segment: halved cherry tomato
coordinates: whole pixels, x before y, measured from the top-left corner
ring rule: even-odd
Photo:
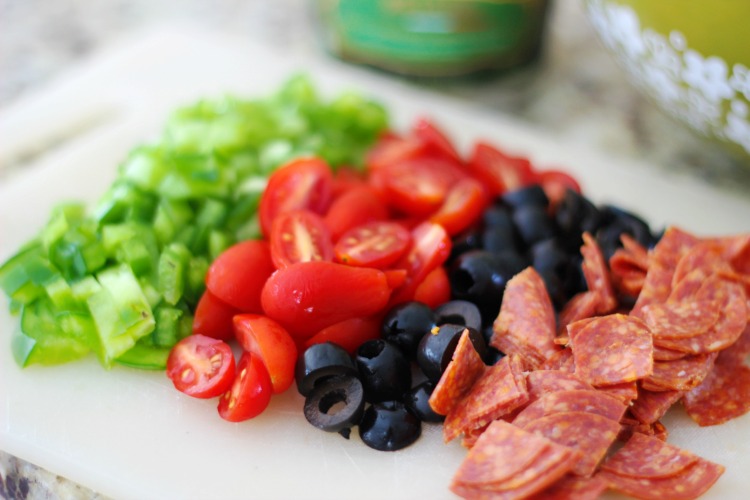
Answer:
[[[231,386],[235,373],[235,359],[230,347],[226,342],[198,334],[194,334],[182,339],[172,348],[168,357],[166,371],[167,375],[172,381],[176,389],[188,395],[198,398],[213,398],[225,392]]]
[[[244,352],[241,357],[236,370],[236,375],[230,389],[225,392],[219,400],[218,407],[219,416],[228,421],[238,422],[252,418],[260,414],[268,407],[272,394],[272,382],[262,359],[248,352]]]
[[[527,185],[534,181],[534,173],[529,159],[509,156],[489,144],[480,142],[476,144],[468,164],[469,168],[478,179],[488,188],[491,195],[496,196],[508,191],[514,190]]]
[[[392,133],[385,133],[378,141],[367,153],[365,161],[368,171],[373,172],[385,166],[422,155],[427,150],[425,142],[415,137],[402,137]]]
[[[428,220],[442,225],[451,236],[459,234],[476,222],[482,214],[488,203],[488,198],[484,188],[478,181],[469,177],[460,180],[449,190],[441,207]]]
[[[332,196],[333,200],[353,189],[358,187],[367,185],[365,175],[351,167],[339,166],[336,170],[333,177],[332,192]]]
[[[387,219],[389,215],[388,208],[374,188],[368,185],[354,187],[334,200],[324,218],[326,224],[330,230],[333,241],[336,242],[344,232],[367,222]]]
[[[192,330],[192,334],[200,334],[217,339],[226,340],[233,338],[233,326],[232,319],[234,315],[240,312],[239,310],[222,301],[215,296],[207,289],[201,297],[196,307],[193,321]]]
[[[451,288],[447,272],[443,266],[438,266],[429,273],[425,278],[417,287],[414,293],[413,300],[424,303],[433,309],[444,303],[449,301],[451,297]]]
[[[423,141],[427,146],[429,152],[442,156],[449,160],[456,162],[458,164],[462,163],[461,157],[455,147],[445,134],[430,120],[423,117],[416,120],[412,130],[414,135]]]
[[[557,206],[564,196],[567,189],[571,189],[578,193],[581,193],[581,188],[577,180],[568,173],[558,170],[545,170],[537,173],[537,181],[542,187],[550,201],[550,205],[553,209]]]
[[[272,382],[273,392],[277,394],[286,391],[294,381],[297,356],[297,350],[295,342],[286,330],[277,322],[265,316],[256,314],[241,314],[234,317],[234,332],[237,339],[243,349],[260,358],[265,365]]]
[[[305,341],[304,348],[318,343],[333,342],[346,350],[353,355],[360,345],[369,340],[374,340],[381,337],[381,328],[382,318],[379,316],[364,318],[351,318],[325,328],[320,331],[310,338]]]
[[[272,222],[279,214],[299,209],[306,209],[319,214],[324,214],[328,208],[332,199],[333,185],[333,175],[329,166],[322,160],[313,157],[294,160],[278,169],[270,176],[266,187],[261,198],[259,208],[259,217],[262,231],[267,237],[270,233]]]
[[[250,240],[235,244],[219,255],[209,268],[206,278],[207,289],[216,297],[231,306],[243,312],[262,312],[260,294],[266,280],[275,270],[268,243],[264,241]]]
[[[406,281],[408,276],[408,272],[404,269],[386,269],[384,271],[389,288],[394,289],[401,287]]]
[[[412,230],[412,244],[408,251],[394,267],[406,269],[408,273],[407,281],[399,288],[394,291],[389,303],[389,307],[411,300],[418,286],[432,270],[444,263],[450,255],[452,245],[451,238],[441,225],[430,222],[424,222]]]
[[[268,279],[263,289],[261,298],[265,314],[282,324],[296,340],[304,340],[326,327],[347,319],[372,315],[382,310],[388,302],[391,290],[384,272],[373,268],[357,267],[330,262],[317,261],[297,263],[277,271]]]
[[[433,158],[418,158],[387,165],[372,173],[370,177],[371,183],[376,189],[380,189],[389,205],[405,214],[417,216],[427,216],[436,210],[442,203],[450,187],[466,174],[455,165],[443,159]]]
[[[334,253],[330,231],[320,216],[308,210],[295,210],[278,214],[272,223],[270,237],[270,251],[273,262],[277,268],[283,268],[297,262],[318,261],[332,261]]]
[[[406,251],[411,241],[411,236],[409,231],[401,225],[395,222],[381,221],[375,221],[358,226],[344,233],[334,247],[335,260],[348,265],[371,267],[382,269],[388,268],[400,258]]]

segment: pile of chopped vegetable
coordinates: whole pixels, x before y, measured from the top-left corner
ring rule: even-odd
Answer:
[[[317,94],[308,77],[294,77],[272,96],[252,101],[229,97],[201,101],[175,111],[157,141],[138,147],[120,165],[116,181],[91,211],[81,204],[68,204],[56,208],[42,232],[0,267],[0,286],[10,298],[12,311],[20,314],[20,327],[12,339],[13,354],[19,365],[64,363],[94,353],[107,368],[115,362],[142,368],[163,369],[171,346],[191,332],[193,313],[204,289],[205,276],[211,261],[235,242],[259,237],[257,207],[268,175],[291,158],[312,155],[325,159],[331,166],[362,166],[364,154],[387,124],[387,115],[379,104],[352,93],[343,93],[329,102]]]

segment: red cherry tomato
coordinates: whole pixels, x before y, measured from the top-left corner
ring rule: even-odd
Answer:
[[[235,360],[230,346],[226,342],[198,334],[189,336],[181,340],[171,349],[167,362],[166,373],[173,383],[176,389],[190,396],[198,398],[213,398],[225,392],[231,386],[235,372]]]
[[[318,343],[331,342],[340,346],[353,355],[360,345],[369,340],[374,340],[381,337],[381,333],[380,328],[382,320],[379,316],[364,318],[352,318],[332,325],[323,329],[304,342],[304,349]]]
[[[332,197],[334,201],[340,196],[355,188],[367,185],[365,176],[361,172],[349,167],[340,166],[336,170],[333,177],[332,192]]]
[[[550,206],[553,208],[557,206],[564,196],[567,189],[571,189],[580,194],[582,189],[576,179],[569,174],[565,172],[557,170],[545,170],[537,173],[537,181],[542,187],[550,202]]]
[[[275,269],[271,256],[268,243],[264,241],[249,240],[233,245],[219,255],[209,268],[206,279],[207,289],[216,297],[227,304],[243,312],[262,312],[260,294],[266,280]]]
[[[392,133],[388,133],[383,135],[373,147],[368,151],[365,161],[368,171],[373,172],[385,166],[422,155],[427,150],[425,142],[415,137],[401,137]]]
[[[320,260],[331,261],[334,254],[330,231],[320,216],[307,210],[296,210],[278,214],[272,224],[270,236],[270,251],[273,262],[277,268],[286,267],[294,263]]]
[[[463,161],[455,147],[445,134],[431,121],[425,118],[419,118],[415,123],[412,129],[415,136],[423,141],[426,145],[429,151],[433,153],[455,162],[460,165]]]
[[[440,207],[450,187],[466,174],[453,164],[443,159],[433,158],[418,158],[387,165],[371,174],[371,185],[380,190],[390,206],[405,214],[416,216],[427,216]]]
[[[408,276],[408,272],[404,269],[388,269],[384,271],[389,288],[394,289],[401,287],[406,281]]]
[[[233,336],[233,328],[232,319],[235,314],[239,313],[239,310],[227,304],[216,297],[207,289],[201,297],[196,307],[193,321],[192,330],[192,334],[200,334],[217,339],[224,340],[230,340]]]
[[[353,317],[370,316],[382,310],[388,302],[391,290],[385,273],[377,269],[351,266],[330,262],[317,261],[297,263],[277,271],[267,281],[263,289],[261,300],[265,314],[283,325],[296,340],[304,340],[326,327]]]
[[[259,217],[262,231],[265,236],[269,235],[273,221],[279,214],[300,209],[306,209],[319,214],[324,214],[328,208],[332,199],[333,185],[333,174],[328,165],[320,159],[306,158],[293,161],[278,169],[270,176],[266,187],[261,198],[259,208]]]
[[[375,221],[358,226],[344,233],[334,247],[335,260],[348,265],[371,267],[382,269],[388,268],[404,254],[410,244],[411,238],[410,232],[401,225],[395,222],[381,221]]]
[[[343,233],[355,227],[370,221],[383,220],[388,218],[389,212],[385,203],[378,195],[375,189],[367,185],[353,187],[334,200],[324,218],[326,224],[330,230],[333,241],[338,241]]]
[[[424,303],[433,309],[444,303],[449,301],[451,297],[451,289],[449,279],[446,271],[443,266],[438,266],[429,273],[425,278],[417,287],[414,293],[413,300]]]
[[[237,339],[244,350],[261,359],[265,365],[272,382],[273,392],[277,394],[286,391],[294,381],[295,373],[295,365],[297,358],[297,350],[295,342],[286,330],[277,322],[263,315],[251,314],[241,314],[234,317],[234,331]]]
[[[487,187],[491,195],[496,196],[508,191],[514,190],[527,185],[534,181],[534,174],[531,164],[528,159],[509,156],[489,144],[481,143],[476,144],[468,165],[473,174]]]
[[[484,188],[477,180],[468,177],[458,181],[449,191],[441,207],[430,217],[430,221],[441,224],[452,237],[459,234],[471,226],[480,217],[487,205],[488,198]]]
[[[236,370],[236,375],[230,389],[225,392],[219,400],[218,407],[219,416],[228,421],[238,422],[252,418],[263,412],[269,404],[272,394],[272,382],[262,359],[248,352],[244,352],[241,357]]]
[[[389,303],[391,307],[397,304],[411,300],[418,286],[432,270],[444,263],[450,255],[452,244],[450,237],[441,225],[430,222],[424,222],[412,230],[412,243],[410,248],[404,256],[394,267],[406,269],[408,273],[406,282],[399,288],[395,290]]]

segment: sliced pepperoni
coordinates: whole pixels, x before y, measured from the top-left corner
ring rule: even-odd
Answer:
[[[618,399],[624,403],[629,404],[638,397],[638,387],[636,381],[626,382],[618,384],[596,386],[596,389],[601,392],[606,393]]]
[[[569,348],[565,348],[560,350],[552,356],[546,360],[544,364],[540,368],[540,370],[557,370],[562,369],[568,365],[568,362],[572,362],[572,352]]]
[[[655,361],[653,373],[642,381],[643,387],[652,390],[665,390],[688,391],[697,386],[704,380],[714,366],[715,354],[702,354],[669,361]]]
[[[653,437],[662,441],[666,441],[668,437],[668,432],[665,426],[659,421],[649,424],[643,423],[634,418],[631,418],[626,416],[620,421],[621,425],[621,430],[617,440],[624,442],[628,440],[633,434],[638,433]]]
[[[638,421],[648,424],[652,424],[662,418],[670,408],[674,404],[682,398],[684,392],[680,391],[658,391],[660,392],[651,391],[641,388],[638,392],[638,396],[630,408],[630,412]]]
[[[716,301],[708,299],[689,299],[678,302],[669,302],[646,305],[642,310],[640,316],[648,326],[655,338],[666,339],[678,339],[694,337],[705,333],[715,324],[719,317],[719,309]]]
[[[433,411],[441,415],[447,415],[470,389],[476,380],[478,380],[486,368],[480,356],[474,348],[469,336],[468,328],[461,335],[455,349],[451,360],[432,393],[428,402]]]
[[[600,497],[607,488],[607,483],[603,480],[595,476],[591,477],[582,477],[568,474],[543,491],[530,497],[529,500],[594,500]]]
[[[494,365],[487,368],[462,399],[452,409],[447,415],[443,427],[443,437],[447,443],[467,430],[478,428],[514,410],[527,402],[529,397],[525,378],[516,373],[522,366],[517,356],[509,354]]]
[[[541,276],[530,266],[508,281],[499,314],[493,325],[494,332],[489,344],[507,354],[519,354],[531,368],[536,369],[561,348],[554,343],[556,322],[552,303]]]
[[[591,291],[586,291],[574,295],[565,305],[560,313],[559,318],[560,330],[558,335],[567,335],[567,326],[581,320],[591,318],[597,315],[597,307],[599,300],[598,293]]]
[[[700,459],[675,475],[662,478],[636,478],[623,476],[606,471],[598,472],[597,477],[607,482],[609,488],[640,499],[649,500],[684,500],[697,498],[704,493],[717,481],[724,471],[724,467],[704,459]]]
[[[571,347],[573,351],[577,375],[593,385],[610,385],[633,381],[650,375],[653,370],[653,354],[652,335],[644,323],[636,318],[618,313],[593,319],[571,338]]]
[[[636,433],[628,440],[624,446],[611,456],[602,464],[601,469],[618,475],[636,478],[660,478],[674,476],[697,461],[699,457],[687,451],[666,443],[660,439],[640,433]]]
[[[570,390],[550,393],[544,395],[524,408],[513,420],[513,424],[522,427],[532,421],[554,413],[579,412],[590,412],[606,417],[618,423],[626,411],[626,405],[619,399],[606,393],[594,390]]]
[[[620,424],[616,421],[603,416],[588,412],[573,411],[562,413],[555,413],[534,420],[521,427],[526,430],[541,435],[555,442],[580,452],[580,459],[574,464],[572,472],[578,475],[587,476],[591,475],[605,455],[611,444],[615,441],[620,430]]]
[[[704,270],[708,274],[715,272],[723,268],[731,268],[724,258],[722,246],[715,241],[709,240],[704,240],[692,246],[680,259],[675,268],[673,278],[673,287],[683,279],[687,275],[697,270]]]
[[[750,353],[750,318],[749,316],[747,326],[738,339],[730,346],[720,352],[717,358],[717,363],[728,365],[741,365],[745,363]]]
[[[637,297],[642,290],[648,268],[648,250],[625,232],[621,236],[623,247],[616,250],[609,261],[610,272],[615,290],[620,294],[631,297]]]
[[[654,351],[653,356],[655,361],[667,361],[680,359],[688,356],[687,354],[682,352],[664,348],[654,344]]]
[[[703,383],[685,394],[683,404],[689,416],[701,426],[718,425],[750,412],[750,368],[744,365],[738,365],[717,362],[711,372],[706,378]]]
[[[526,379],[529,396],[529,402],[535,401],[547,393],[570,390],[594,390],[593,386],[583,380],[575,374],[559,370],[538,370],[527,374]]]
[[[744,288],[738,284],[723,280],[723,291],[718,294],[717,298],[720,310],[719,318],[709,330],[702,335],[681,339],[654,338],[654,344],[665,348],[690,354],[701,354],[720,351],[732,345],[742,334],[747,324],[748,312]]]
[[[584,232],[582,236],[584,243],[580,250],[583,258],[582,267],[585,280],[589,291],[593,291],[597,298],[596,312],[599,314],[607,314],[615,310],[618,303],[611,280],[609,268],[601,250],[595,239],[589,233]]]

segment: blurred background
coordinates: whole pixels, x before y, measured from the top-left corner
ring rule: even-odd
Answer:
[[[628,81],[626,74],[598,37],[583,0],[551,0],[544,21],[544,32],[539,55],[529,64],[469,77],[413,77],[394,74],[393,78],[406,78],[416,85],[510,115],[567,141],[582,142],[617,157],[634,158],[672,172],[698,177],[723,189],[750,191],[750,156],[736,156],[713,141],[705,140],[667,115]],[[168,22],[189,22],[201,27],[238,35],[252,41],[299,54],[324,54],[358,59],[352,51],[347,52],[334,41],[337,18],[329,13],[345,3],[340,0],[0,0],[0,109],[19,96],[30,93],[116,38]],[[372,18],[371,26],[384,21],[380,18]],[[378,61],[387,66],[395,60]],[[366,1],[359,5],[378,3]],[[526,4],[541,3],[525,0]]]

